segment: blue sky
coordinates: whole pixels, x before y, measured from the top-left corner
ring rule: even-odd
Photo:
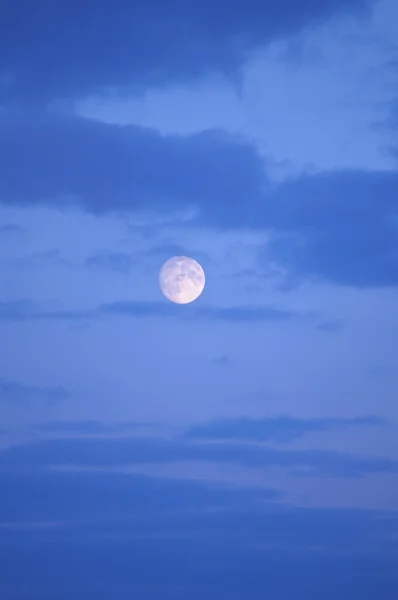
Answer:
[[[10,600],[132,599],[304,600],[353,600],[396,600],[398,548],[398,79],[398,7],[395,0],[200,0],[86,2],[4,0],[0,9],[0,483],[0,596]],[[173,305],[160,294],[158,272],[165,259],[182,254],[197,259],[206,272],[204,293],[191,305]]]

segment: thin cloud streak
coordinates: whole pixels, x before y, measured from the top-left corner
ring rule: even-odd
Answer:
[[[38,305],[32,302],[22,300],[0,303],[0,319],[14,321],[54,320],[77,321],[82,320],[89,321],[112,316],[138,318],[160,317],[245,322],[276,321],[283,321],[301,317],[300,315],[292,312],[271,307],[251,306],[243,306],[222,308],[218,307],[195,306],[189,305],[182,308],[169,302],[155,302],[125,301],[102,304],[95,308],[83,310],[57,310],[51,311],[43,309]]]

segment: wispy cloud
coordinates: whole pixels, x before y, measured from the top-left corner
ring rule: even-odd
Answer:
[[[24,229],[18,225],[10,223],[0,225],[0,235],[5,234],[3,235],[10,234],[19,234],[24,232]]]
[[[48,310],[41,308],[37,303],[22,300],[0,303],[0,319],[21,321],[26,320],[91,320],[113,316],[136,318],[154,317],[185,318],[191,319],[253,322],[278,320],[283,321],[301,316],[289,311],[271,307],[253,306],[221,307],[207,306],[188,306],[180,307],[168,302],[123,301],[103,304],[93,309],[71,310]]]
[[[214,421],[194,426],[186,432],[185,436],[192,439],[225,440],[241,440],[262,442],[271,441],[282,443],[288,443],[311,433],[335,431],[356,427],[379,427],[387,425],[384,420],[374,416],[348,419],[340,418],[305,419],[286,416],[272,418],[254,419],[244,417],[237,419],[226,419]]]
[[[39,266],[55,265],[58,266],[62,265],[63,266],[68,265],[68,260],[60,254],[59,250],[54,249],[41,252],[37,252],[24,257],[19,258],[16,262],[17,267],[25,269],[30,269]]]
[[[335,320],[330,320],[324,321],[318,324],[317,327],[318,330],[325,331],[331,333],[339,333],[344,330],[345,324],[343,320],[339,319],[333,319]]]
[[[108,424],[93,420],[81,420],[79,421],[53,421],[37,425],[34,427],[35,431],[53,434],[69,434],[96,435],[118,433],[131,433],[146,424],[124,422]]]
[[[109,269],[116,272],[124,274],[129,274],[136,261],[133,255],[123,252],[103,252],[90,255],[85,262],[85,266],[90,267],[99,267]]]
[[[80,320],[80,319],[90,315],[90,313],[86,311],[68,310],[47,310],[43,308],[36,302],[28,300],[14,300],[16,301],[0,302],[0,320],[19,321],[46,320]]]
[[[0,402],[5,402],[15,404],[28,404],[38,402],[43,402],[46,404],[52,404],[63,400],[69,397],[70,393],[69,391],[61,386],[51,386],[31,385],[24,382],[16,381],[12,381],[0,378]]]
[[[210,363],[219,367],[225,367],[230,365],[232,361],[231,357],[227,354],[212,358],[210,362]]]
[[[54,439],[7,448],[0,456],[0,468],[5,467],[21,468],[72,465],[91,468],[125,466],[136,464],[163,464],[179,462],[229,463],[254,468],[265,468],[278,467],[286,470],[291,476],[351,478],[361,477],[373,473],[398,473],[398,462],[388,458],[366,457],[331,451],[282,451],[252,443],[216,442],[207,441],[202,443],[191,440],[133,437],[119,439],[108,438],[96,439],[80,438]]]

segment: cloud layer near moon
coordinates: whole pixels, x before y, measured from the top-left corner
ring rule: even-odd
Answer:
[[[200,264],[192,258],[183,256],[176,256],[167,260],[161,268],[159,275],[159,282],[162,293],[172,302],[180,304],[186,304],[192,302],[198,298],[204,289],[205,283],[205,274]]]

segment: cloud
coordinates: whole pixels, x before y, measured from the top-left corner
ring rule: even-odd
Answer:
[[[384,600],[395,600],[397,577],[396,572],[398,528],[398,514],[377,511],[345,509],[299,508],[284,503],[283,495],[272,489],[238,489],[113,472],[31,469],[27,463],[22,470],[0,470],[0,487],[8,492],[0,496],[0,554],[7,577],[0,580],[0,591],[6,591],[8,597],[50,600],[58,594],[61,585],[64,598],[94,597],[104,600],[111,595],[118,598],[142,597],[150,600],[162,597],[176,600],[225,597],[235,600],[245,597],[262,598],[265,587],[269,596],[302,600],[316,596],[329,600],[348,597],[373,598],[382,590]],[[21,587],[21,563],[24,567],[23,587]]]
[[[218,131],[208,131],[184,137],[173,135],[163,136],[155,131],[141,127],[109,125],[91,120],[49,112],[0,112],[0,201],[21,206],[48,203],[60,207],[79,205],[96,214],[124,211],[154,212],[167,215],[193,209],[200,211],[195,223],[210,222],[223,228],[247,224],[247,206],[254,207],[260,200],[265,178],[262,160],[253,145],[237,137]],[[18,161],[6,150],[12,142]]]
[[[15,224],[9,223],[5,224],[0,226],[0,235],[16,234],[23,233],[24,229],[21,227]]]
[[[266,265],[270,257],[300,278],[328,280],[340,284],[362,287],[398,285],[398,271],[396,267],[398,258],[398,215],[397,202],[398,174],[393,172],[337,171],[302,176],[285,183],[278,188],[267,208],[267,218],[274,231],[274,238],[264,251],[263,260]]]
[[[178,244],[172,243],[166,243],[155,246],[148,250],[147,255],[150,256],[161,257],[161,258],[175,255],[176,256],[183,256],[187,254],[186,248]]]
[[[155,317],[184,318],[244,322],[253,322],[279,320],[283,321],[299,317],[295,313],[271,307],[247,306],[229,307],[225,308],[221,307],[203,306],[199,307],[187,306],[181,311],[181,307],[168,302],[128,301],[102,304],[93,309],[81,310],[48,310],[33,302],[22,300],[0,303],[0,319],[20,321],[39,320],[64,320],[68,321],[91,320],[113,316],[136,318]]]
[[[83,524],[72,529],[32,529],[2,531],[1,553],[7,578],[2,586],[10,597],[33,600],[49,600],[56,597],[62,585],[62,598],[80,600],[89,597],[104,600],[112,596],[121,600],[133,598],[182,600],[188,596],[192,600],[201,600],[204,596],[209,600],[240,600],[245,597],[261,598],[265,588],[270,597],[300,600],[316,597],[333,600],[337,597],[373,600],[382,588],[384,600],[396,600],[396,547],[377,541],[370,542],[372,533],[382,537],[388,525],[396,530],[396,523],[390,518],[386,524],[377,521],[377,516],[372,514],[356,515],[355,524],[350,523],[347,518],[351,513],[334,514],[299,511],[283,523],[284,513],[274,521],[272,512],[252,515],[242,511],[239,522],[235,523],[236,513],[228,514],[213,531],[208,531],[216,519],[192,519],[183,527],[177,527],[174,534],[168,530],[150,528],[141,534],[142,526],[134,527],[116,523],[111,528],[98,523],[88,534]],[[21,584],[20,565],[24,565],[24,576]]]
[[[85,266],[89,268],[101,268],[111,270],[118,273],[125,274],[129,274],[134,266],[147,263],[149,259],[153,258],[157,259],[165,260],[171,256],[189,255],[199,260],[210,261],[209,256],[203,252],[196,252],[191,250],[187,251],[187,249],[177,244],[166,243],[155,246],[144,252],[129,253],[123,252],[102,251],[91,255],[85,260]]]
[[[53,320],[79,320],[85,318],[90,315],[85,311],[70,311],[66,310],[62,311],[53,311],[43,309],[39,304],[33,301],[20,299],[14,301],[0,302],[0,320],[11,321]]]
[[[232,307],[226,308],[206,307],[200,308],[198,313],[202,318],[216,319],[228,321],[236,321],[251,322],[279,320],[288,320],[297,315],[289,311],[277,309],[270,307],[242,306],[244,307]]]
[[[59,251],[55,249],[46,251],[33,253],[27,256],[22,257],[16,260],[17,267],[25,269],[30,269],[39,266],[49,266],[47,265],[65,266],[69,264],[69,261],[61,255]]]
[[[60,525],[46,532],[51,538],[65,541],[71,535],[83,542],[101,535],[116,539],[124,534],[132,542],[152,539],[156,543],[166,538],[170,542],[184,534],[193,540],[211,539],[219,546],[236,542],[246,530],[248,546],[254,548],[260,546],[264,549],[316,552],[316,547],[322,546],[328,551],[353,549],[360,546],[363,550],[379,544],[388,534],[398,530],[398,520],[395,514],[380,513],[364,510],[295,508],[285,504],[283,494],[273,489],[245,489],[221,487],[192,481],[173,480],[108,471],[80,471],[70,470],[42,470],[0,473],[1,486],[9,491],[9,499],[0,497],[0,523],[9,524],[12,535],[17,533],[12,524],[19,524],[25,536],[30,524],[47,522]],[[267,521],[267,536],[262,529]],[[23,501],[29,495],[30,502]]]
[[[99,421],[91,420],[83,420],[79,421],[53,421],[37,425],[34,428],[35,431],[43,432],[51,434],[72,434],[93,435],[97,435],[114,433],[131,432],[136,429],[143,426],[143,424],[137,423],[130,423],[122,422],[120,423],[106,424]]]
[[[153,247],[146,252],[142,254],[142,259],[146,259],[149,257],[154,257],[163,260],[170,258],[170,256],[189,256],[197,260],[202,264],[209,264],[212,260],[210,256],[205,252],[184,246],[173,243],[162,243]]]
[[[0,592],[7,597],[17,597],[41,600],[55,598],[61,585],[65,598],[95,597],[104,600],[111,595],[124,600],[135,596],[154,600],[160,596],[177,600],[227,597],[232,600],[263,597],[264,589],[274,597],[285,597],[303,600],[314,595],[330,600],[340,597],[376,598],[382,588],[384,600],[395,600],[397,576],[398,540],[398,517],[396,513],[366,510],[293,507],[287,503],[285,495],[272,488],[242,488],[123,473],[117,467],[136,463],[177,460],[219,460],[229,446],[245,462],[245,446],[174,441],[132,438],[120,440],[79,439],[40,441],[13,446],[0,452],[0,488],[8,491],[0,496],[0,556],[7,579],[0,579]],[[278,462],[291,468],[293,453],[284,453],[291,458]],[[21,588],[20,564],[25,565],[23,583]],[[64,423],[73,430],[77,424]],[[300,465],[302,456],[296,452]]]
[[[318,330],[324,331],[332,333],[339,333],[343,330],[345,326],[345,322],[343,320],[339,319],[335,319],[326,321],[320,323],[317,327]]]
[[[186,432],[185,436],[192,439],[225,440],[241,440],[261,442],[270,441],[281,443],[287,443],[300,438],[310,433],[336,431],[354,427],[368,426],[377,427],[385,425],[384,421],[376,417],[369,417],[348,419],[338,418],[304,419],[285,416],[276,418],[253,419],[245,417],[237,419],[227,419],[196,425]]]
[[[214,507],[233,508],[246,503],[250,505],[259,501],[278,499],[282,495],[275,490],[230,490],[193,482],[181,482],[115,472],[63,470],[39,470],[35,469],[12,473],[4,471],[0,473],[1,485],[7,485],[10,495],[10,503],[0,499],[0,521],[69,521],[74,520],[90,522],[110,518],[128,521],[130,516],[147,517],[152,515],[158,518],[169,512],[186,511],[198,511]],[[17,491],[22,487],[34,489],[29,502]],[[69,498],[69,493],[73,493],[73,500]]]
[[[6,402],[12,404],[28,404],[38,402],[43,402],[47,404],[53,404],[63,400],[69,397],[70,392],[61,386],[44,386],[30,385],[23,382],[11,381],[0,378],[0,402],[2,403]]]
[[[398,173],[383,171],[331,171],[314,174],[302,174],[280,184],[271,186],[266,177],[266,164],[252,144],[238,137],[217,131],[207,131],[189,136],[163,135],[142,127],[108,125],[95,121],[48,112],[12,114],[6,111],[0,119],[0,201],[27,206],[45,202],[61,208],[76,205],[96,214],[124,211],[136,214],[181,215],[191,211],[186,226],[203,226],[225,230],[248,229],[263,230],[270,238],[258,260],[265,271],[275,263],[296,280],[323,280],[345,285],[364,287],[398,285],[397,259],[398,255],[396,190],[398,186]],[[89,263],[127,271],[131,259],[123,254],[105,253],[89,259]],[[20,158],[15,161],[7,149],[12,142]]]
[[[120,0],[114,0],[111,11],[108,2],[98,2],[94,14],[89,7],[74,1],[60,0],[55,12],[47,1],[34,8],[31,3],[25,1],[17,6],[12,0],[6,0],[3,12],[0,55],[4,57],[0,66],[4,75],[0,91],[3,102],[14,100],[43,103],[50,99],[78,97],[108,86],[113,88],[123,86],[140,91],[151,86],[189,81],[208,73],[218,73],[235,80],[250,50],[281,36],[293,34],[321,19],[326,19],[336,13],[363,12],[369,5],[368,0],[308,0],[298,3],[294,0],[282,0],[277,4],[271,1],[248,0],[244,3],[226,0],[207,0],[186,3],[179,0],[171,0],[166,7],[160,0],[151,0],[139,5]]]
[[[82,438],[54,439],[12,447],[5,450],[0,454],[0,469],[42,468],[48,466],[73,465],[77,467],[85,467],[98,468],[150,464],[165,464],[192,461],[196,462],[237,464],[252,468],[266,468],[277,467],[286,470],[291,476],[351,478],[361,477],[373,473],[398,473],[398,462],[385,458],[364,457],[330,451],[282,451],[251,443],[219,442],[196,442],[192,440],[132,437],[122,438],[86,439]]]
[[[28,320],[32,318],[37,312],[36,305],[34,302],[26,300],[16,300],[14,301],[0,302],[0,320],[15,320],[19,321]]]
[[[186,306],[184,312],[179,311],[177,306],[170,303],[158,302],[130,302],[118,302],[102,305],[97,309],[98,315],[121,315],[135,317],[157,316],[182,317],[201,319],[243,322],[255,322],[273,320],[288,320],[294,317],[294,313],[270,307],[242,306],[243,307],[229,307],[225,308],[200,306],[201,307],[190,306]]]
[[[100,267],[112,270],[113,271],[124,274],[128,274],[135,263],[134,258],[129,254],[122,252],[101,252],[90,256],[86,259],[85,264],[88,267]]]
[[[222,356],[215,357],[209,362],[212,364],[221,367],[225,367],[230,365],[232,361],[231,357],[228,355],[220,355]]]

